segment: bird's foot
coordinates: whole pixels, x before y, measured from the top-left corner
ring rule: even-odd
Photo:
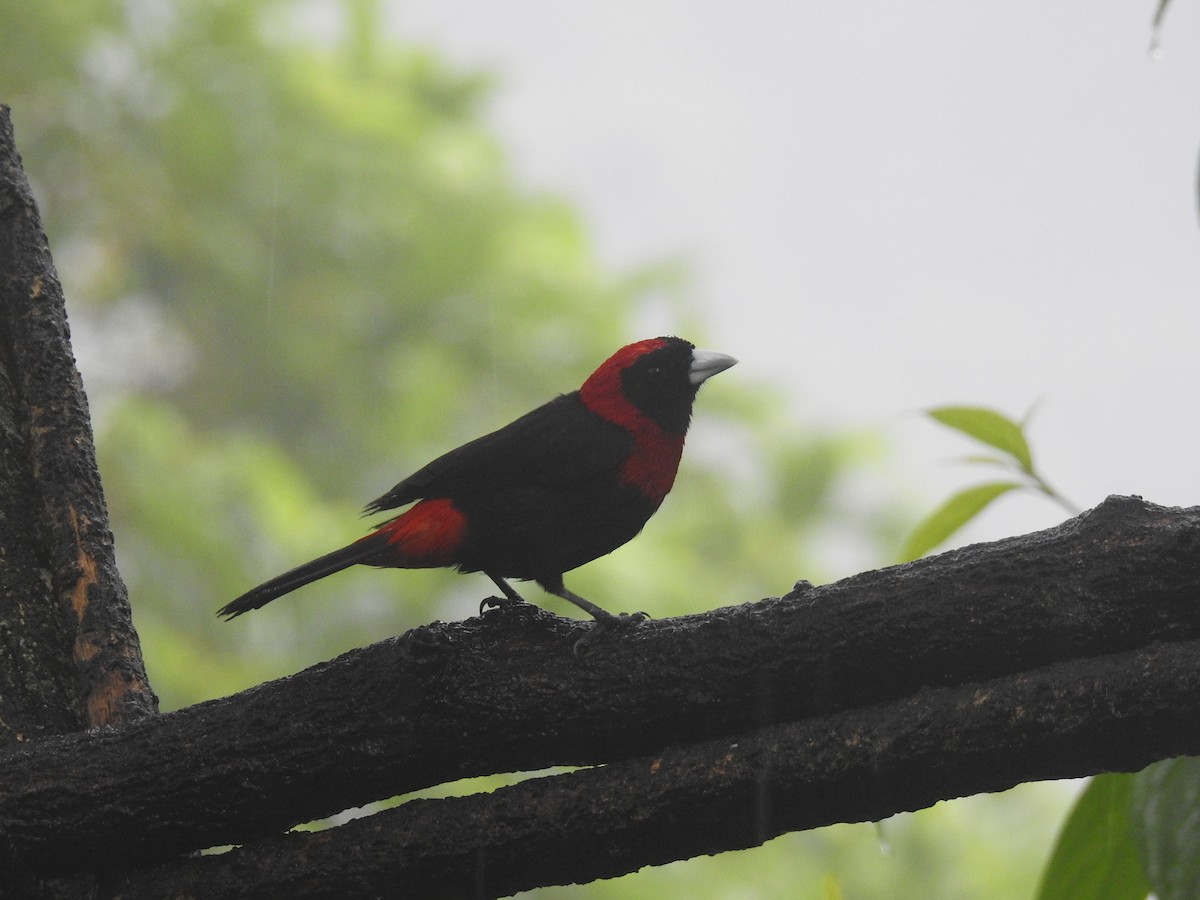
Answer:
[[[481,616],[494,609],[499,610],[509,609],[528,603],[523,598],[517,597],[493,596],[483,599],[480,603],[479,610]]]
[[[641,611],[631,613],[622,613],[614,615],[606,612],[595,617],[595,622],[586,634],[573,644],[573,652],[575,656],[585,655],[598,640],[609,632],[623,630],[643,622],[651,618],[648,613]]]

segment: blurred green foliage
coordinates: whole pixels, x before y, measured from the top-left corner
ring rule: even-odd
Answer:
[[[480,113],[491,92],[490,78],[449,68],[430,50],[395,44],[379,34],[375,3],[357,0],[308,5],[265,0],[80,0],[71,4],[1,0],[0,102],[9,104],[67,292],[89,394],[121,569],[128,583],[150,676],[167,709],[229,693],[429,620],[470,616],[491,589],[485,578],[438,571],[348,571],[230,624],[217,622],[214,609],[257,582],[363,534],[358,508],[432,457],[578,384],[608,354],[628,340],[647,297],[665,298],[683,336],[703,341],[685,286],[668,266],[614,274],[597,264],[583,223],[565,202],[518,186]],[[613,608],[676,614],[783,593],[800,576],[818,582],[840,573],[821,563],[830,533],[855,535],[869,559],[888,559],[899,540],[901,517],[887,496],[865,501],[845,485],[883,458],[875,436],[800,429],[788,404],[739,369],[704,389],[680,480],[671,497],[638,541],[568,577],[572,588]],[[865,897],[988,898],[1031,894],[1063,789],[1048,785],[1022,794],[978,798],[887,823],[888,855],[869,826],[847,826],[778,839],[763,849],[671,866],[554,896]],[[573,611],[532,589],[529,596],[563,614]]]

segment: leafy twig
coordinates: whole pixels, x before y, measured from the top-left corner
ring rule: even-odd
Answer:
[[[1042,494],[1056,502],[1073,516],[1081,512],[1073,503],[1057,491],[1036,469],[1025,432],[1028,416],[1019,423],[992,409],[966,406],[946,406],[929,410],[928,415],[936,421],[969,437],[985,446],[989,452],[966,457],[965,461],[981,465],[998,466],[1010,474],[1009,478],[975,485],[957,492],[926,517],[913,529],[900,554],[901,561],[908,561],[924,555],[946,541],[999,497],[1014,490],[1027,490]]]

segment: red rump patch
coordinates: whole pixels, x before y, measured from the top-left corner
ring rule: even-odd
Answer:
[[[684,436],[668,433],[633,405],[624,394],[621,382],[621,372],[643,355],[666,346],[666,340],[655,338],[637,342],[621,348],[596,370],[581,387],[580,394],[583,404],[600,417],[621,427],[634,437],[634,450],[620,469],[621,482],[640,491],[657,506],[670,491],[677,473],[684,444]]]
[[[438,498],[420,501],[410,509],[381,527],[374,533],[386,536],[388,545],[393,547],[400,558],[395,564],[410,567],[437,567],[452,564],[466,534],[467,522],[465,515],[458,510],[450,499]]]

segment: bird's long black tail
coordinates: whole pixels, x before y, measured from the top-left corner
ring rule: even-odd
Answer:
[[[381,551],[386,545],[386,539],[374,533],[340,549],[296,567],[254,588],[233,600],[218,610],[217,614],[230,619],[263,606],[275,599],[307,584],[355,564],[368,562],[378,557]]]

